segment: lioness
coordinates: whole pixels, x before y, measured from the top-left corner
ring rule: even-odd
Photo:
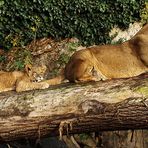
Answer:
[[[48,84],[51,85],[60,84],[64,79],[68,79],[70,82],[93,81],[110,79],[115,78],[124,78],[136,76],[140,74],[148,71],[148,24],[146,24],[136,35],[129,40],[121,44],[115,45],[106,45],[96,46],[84,49],[81,50],[74,53],[70,59],[63,72],[61,75],[55,78],[47,80]]]
[[[0,92],[2,92],[12,90],[16,90],[18,92],[30,90],[37,89],[44,89],[49,87],[49,84],[45,82],[38,82],[42,80],[43,80],[43,74],[45,73],[46,67],[46,66],[33,67],[30,64],[25,66],[25,70],[24,72],[18,71],[10,72],[0,71]]]

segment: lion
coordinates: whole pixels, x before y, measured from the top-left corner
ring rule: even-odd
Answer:
[[[28,63],[25,67],[25,68],[24,72],[20,71],[16,71],[10,72],[0,71],[0,92],[8,91],[12,90],[16,90],[16,92],[20,92],[25,91],[37,89],[44,89],[49,87],[49,84],[43,81],[43,76],[46,70],[46,66],[43,65],[38,67],[37,66],[33,66],[29,64]],[[40,82],[41,81],[43,82]]]
[[[116,78],[127,78],[137,76],[148,71],[148,24],[146,24],[136,35],[129,40],[117,45],[102,45],[94,46],[84,49],[75,52],[71,57],[69,61],[66,65],[62,73],[58,76],[54,78],[50,79],[46,81],[49,85],[54,85],[62,83],[66,78],[70,82],[78,82],[97,81]]]

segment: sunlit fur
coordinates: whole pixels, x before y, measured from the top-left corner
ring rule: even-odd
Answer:
[[[49,84],[45,82],[38,82],[41,81],[43,78],[43,76],[46,70],[46,68],[45,66],[33,67],[30,65],[26,65],[25,67],[25,71],[23,72],[19,71],[15,71],[11,72],[0,71],[0,92],[12,90],[16,90],[18,92],[30,90],[37,89],[41,89],[48,88]]]
[[[64,79],[68,79],[71,82],[93,81],[106,80],[106,79],[119,78],[124,78],[136,76],[140,74],[148,71],[148,24],[146,24],[136,35],[129,40],[120,44],[116,45],[105,45],[95,46],[78,51],[73,54],[66,66],[63,73],[59,76],[55,78],[46,81],[50,84],[48,85],[53,85],[60,84]],[[92,73],[96,73],[95,75]]]

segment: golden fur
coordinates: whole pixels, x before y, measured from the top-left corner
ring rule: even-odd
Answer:
[[[41,81],[43,78],[43,76],[46,70],[46,68],[45,66],[33,67],[31,65],[27,65],[25,66],[25,70],[24,72],[18,71],[10,72],[0,71],[0,92],[2,92],[12,90],[16,90],[18,92],[30,90],[37,89],[44,89],[49,87],[49,84],[45,82],[38,82]]]
[[[68,79],[70,82],[93,81],[103,80],[107,79],[118,78],[124,78],[136,76],[140,74],[148,71],[148,24],[146,24],[136,35],[129,40],[120,44],[116,45],[106,45],[96,46],[84,49],[81,50],[74,53],[67,64],[65,68],[63,73],[59,76],[55,78],[47,80],[48,84],[51,85],[60,84],[64,79]]]

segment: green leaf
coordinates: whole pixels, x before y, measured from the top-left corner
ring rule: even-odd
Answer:
[[[0,1],[0,8],[3,4],[4,6],[4,1]]]

